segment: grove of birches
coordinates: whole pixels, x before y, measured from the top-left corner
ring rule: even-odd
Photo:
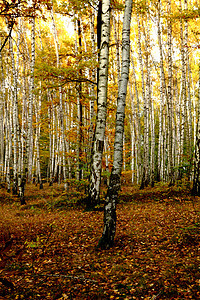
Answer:
[[[101,105],[98,101],[98,97],[101,92],[101,86],[98,87],[102,43],[102,6],[109,1],[109,60],[103,62],[107,65],[108,75],[105,101],[102,105],[106,111],[105,129],[103,133],[103,140],[98,146],[103,151],[99,162],[102,181],[108,181],[113,165],[115,130],[118,90],[122,76],[122,32],[125,1],[121,0],[106,1],[102,0],[52,0],[40,1],[0,0],[0,181],[12,194],[19,194],[23,205],[22,190],[27,182],[36,183],[41,189],[44,181],[52,185],[56,182],[67,190],[70,183],[77,184],[90,185],[91,173],[94,157],[95,130],[98,119],[97,115]],[[126,184],[134,184],[144,188],[160,181],[173,185],[184,178],[193,183],[193,194],[200,193],[199,177],[200,151],[200,132],[198,128],[200,121],[200,5],[199,0],[134,0],[132,4],[132,10],[130,30],[130,59],[129,78],[127,86],[123,139],[123,157],[122,174],[130,180]]]

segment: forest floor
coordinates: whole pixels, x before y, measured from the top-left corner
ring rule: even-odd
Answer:
[[[19,200],[1,188],[0,193],[0,299],[123,299],[200,299],[200,198],[190,196],[189,189],[183,185],[170,188],[165,185],[158,184],[153,188],[148,188],[141,190],[133,186],[123,186],[117,208],[117,229],[114,247],[109,250],[101,250],[96,248],[103,229],[103,211],[85,211],[84,207],[79,204],[84,192],[70,188],[68,192],[63,193],[62,188],[57,185],[50,187],[46,183],[42,191],[36,186],[27,184],[25,193],[26,205],[20,206]]]

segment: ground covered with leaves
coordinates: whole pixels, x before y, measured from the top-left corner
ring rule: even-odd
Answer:
[[[61,187],[56,186],[50,187],[46,184],[43,191],[33,185],[27,185],[25,195],[27,205],[20,206],[19,200],[1,188],[0,193],[0,299],[153,299],[200,299],[200,215],[200,205],[198,197],[191,197],[187,188],[177,187],[168,188],[167,186],[161,185],[141,191],[133,186],[124,186],[121,192],[117,212],[117,230],[114,248],[107,250],[101,250],[96,248],[103,229],[103,211],[85,211],[80,200],[83,196],[83,191],[70,188],[68,192],[63,193]]]

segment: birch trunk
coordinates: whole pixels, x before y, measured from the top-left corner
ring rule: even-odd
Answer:
[[[71,162],[69,154],[70,154],[70,142],[67,138],[66,143],[66,150],[68,155],[67,159],[68,167],[68,178],[71,179],[72,177],[72,172],[71,174],[72,169]],[[66,122],[65,120],[66,126],[66,130],[68,133],[71,129],[69,118],[70,118],[70,112],[69,103],[66,103],[65,101],[65,116]]]
[[[136,139],[135,137],[137,133],[137,137],[138,135],[137,125],[136,127],[135,125],[136,121],[137,122],[136,118],[135,107],[134,99],[134,95],[135,94],[131,93],[131,86],[129,82],[129,89],[131,104],[131,111],[132,113],[130,117],[131,129],[131,168],[132,176],[131,180],[133,184],[134,183],[135,177],[135,173],[137,174],[136,176],[138,179],[138,166],[137,159],[138,161],[137,155],[137,151]],[[135,133],[136,131],[136,134]]]
[[[94,82],[91,87],[90,100],[90,118],[89,137],[89,160],[91,159],[92,145],[94,133],[94,120],[95,116],[94,111],[94,100],[96,96],[95,89],[95,84],[94,84],[96,79],[95,72],[95,70],[92,70],[92,81]],[[94,22],[94,10],[92,13],[90,24],[91,40],[93,57],[95,57],[95,51],[96,53],[95,45],[95,41]]]
[[[161,19],[160,17],[162,8],[160,0],[158,2],[158,19],[157,24],[158,36],[158,40],[160,59],[160,105],[159,126],[159,133],[158,154],[158,180],[163,180],[163,173],[165,160],[164,157],[164,150],[165,152],[164,143],[164,138],[163,133],[165,130],[164,124],[165,120],[165,115],[163,115],[165,108],[166,99],[167,97],[166,82],[164,70],[163,48],[162,45],[162,34],[161,27],[162,29]]]
[[[63,102],[63,96],[62,87],[59,87],[59,114],[61,132],[60,143],[60,147],[59,160],[60,161],[59,168],[59,182],[61,179],[61,170],[63,169],[63,173],[64,185],[64,189],[68,188],[67,187],[66,178],[66,166],[65,149],[65,145],[64,126],[64,121]],[[51,15],[53,31],[54,40],[55,48],[57,63],[57,67],[59,70],[60,65],[59,54],[59,46],[57,32],[55,24],[53,8],[53,6],[52,5],[51,11]],[[61,161],[64,162],[61,164]],[[60,166],[63,165],[63,168]]]
[[[100,191],[101,173],[102,159],[104,144],[105,131],[107,108],[107,90],[108,74],[109,52],[110,23],[110,0],[102,0],[102,15],[101,38],[100,54],[99,65],[99,78],[98,82],[97,105],[97,117],[96,124],[92,158],[90,176],[88,203],[87,202],[88,207],[94,207],[99,201]]]
[[[188,22],[186,18],[185,23],[185,49],[186,69],[186,82],[187,98],[188,121],[187,119],[188,126],[188,138],[189,136],[188,143],[188,175],[190,181],[191,179],[191,164],[193,152],[192,150],[193,146],[192,139],[192,109],[191,90],[191,74],[190,63],[188,45]],[[184,0],[184,8],[187,12],[188,9],[188,5],[187,0]]]
[[[51,122],[52,124],[52,117],[51,108],[52,107],[48,106],[48,120],[49,136],[49,186],[52,186],[53,184],[53,174],[52,159],[52,155],[53,157],[52,152],[52,127]]]
[[[0,53],[0,64],[1,74],[0,81],[1,79],[0,88],[1,86],[0,95],[0,181],[3,181],[4,167],[4,157],[5,149],[4,136],[5,132],[4,127],[5,109],[5,82],[3,64],[3,60],[1,52]],[[0,42],[0,49],[1,47],[1,40]]]
[[[9,43],[11,59],[12,66],[13,84],[14,87],[13,92],[13,109],[12,113],[13,119],[13,189],[13,194],[16,195],[17,195],[17,178],[18,174],[17,161],[17,143],[18,139],[17,134],[18,134],[17,130],[18,122],[18,106],[17,87],[17,75],[15,63],[13,48],[12,37],[9,37]]]
[[[116,51],[117,67],[117,73],[118,83],[119,85],[120,75],[120,57],[119,44],[119,40],[117,32],[116,23],[115,16],[113,13],[112,18],[114,30],[114,36],[116,47]]]
[[[35,17],[32,17],[31,21],[32,25],[31,36],[31,54],[30,79],[29,98],[29,105],[28,110],[29,108],[28,115],[28,133],[27,140],[28,154],[27,152],[28,158],[28,181],[30,182],[32,179],[32,175],[33,155],[33,101],[34,93],[33,95],[34,89],[34,78],[35,58]]]
[[[140,69],[142,80],[142,95],[144,106],[144,139],[143,162],[143,166],[142,175],[141,184],[140,188],[142,189],[146,186],[147,186],[149,182],[148,170],[149,160],[148,162],[149,157],[148,152],[148,119],[147,121],[148,115],[147,111],[148,107],[147,96],[145,92],[145,83],[143,65],[142,53],[141,38],[141,27],[139,18],[139,14],[137,13],[138,36],[138,41],[139,61]]]
[[[199,78],[198,97],[198,108],[197,117],[198,119],[196,135],[195,153],[194,162],[194,174],[193,181],[192,194],[195,195],[200,196],[200,167],[199,169],[200,163],[200,65],[199,67]]]
[[[168,95],[167,99],[168,117],[168,164],[169,184],[172,185],[174,184],[174,170],[172,152],[172,116],[173,110],[172,101],[173,97],[172,88],[173,75],[172,70],[172,25],[170,17],[168,20],[167,34],[168,40],[167,39],[168,49]],[[171,0],[168,0],[168,12],[170,15],[171,11]]]
[[[147,108],[146,106],[147,114],[147,130],[146,137],[147,157],[147,182],[151,182],[150,183],[153,188],[154,184],[154,171],[155,159],[154,155],[155,149],[155,142],[154,121],[154,111],[153,102],[151,94],[151,70],[149,52],[150,54],[150,34],[149,29],[150,25],[149,18],[149,14],[147,11],[147,18],[146,25],[143,21],[143,28],[145,39],[145,52],[146,72],[146,90]],[[151,144],[151,152],[149,150],[149,118],[150,120]],[[150,179],[149,177],[149,173],[148,169],[150,168]],[[150,159],[149,158],[149,151],[151,154]],[[149,160],[150,160],[150,167],[149,164]]]
[[[77,107],[78,115],[77,113],[78,119],[78,133],[77,131],[78,138],[78,142],[77,161],[77,180],[81,180],[82,178],[83,173],[82,156],[82,152],[83,134],[82,130],[83,124],[83,114],[82,95],[82,85],[81,81],[78,85],[77,89],[78,91],[77,103]],[[80,20],[79,18],[77,22],[78,28],[78,44],[79,54],[82,55],[82,36]],[[82,70],[79,70],[78,75],[78,77],[82,77]]]
[[[114,156],[113,162],[113,166],[110,178],[110,182],[107,193],[104,210],[104,227],[102,236],[99,242],[98,246],[104,249],[109,249],[113,245],[114,241],[115,234],[116,228],[116,202],[118,197],[118,193],[120,189],[120,183],[121,173],[123,161],[123,139],[124,129],[125,107],[125,103],[127,91],[127,87],[129,75],[130,55],[130,28],[132,8],[132,0],[126,0],[125,5],[123,25],[122,36],[122,57],[121,78],[119,84],[119,89],[117,103],[116,121],[115,128]]]
[[[11,186],[10,165],[12,149],[12,139],[11,126],[12,128],[11,121],[11,115],[10,100],[10,96],[8,92],[7,102],[5,106],[5,116],[6,126],[5,124],[6,130],[6,140],[5,157],[4,170],[6,179],[7,187],[7,191],[10,192],[11,190]]]
[[[41,94],[39,95],[38,104],[36,101],[35,106],[35,114],[37,127],[36,128],[35,144],[36,160],[36,177],[37,181],[39,184],[40,189],[43,189],[43,185],[41,176],[40,159],[40,149],[39,145],[40,137],[40,130],[41,124],[40,126],[41,119],[40,121],[41,105]]]
[[[133,70],[134,83],[135,93],[137,104],[136,106],[137,108],[135,115],[136,116],[135,120],[136,128],[136,133],[137,139],[136,137],[137,143],[137,155],[136,153],[137,159],[137,164],[136,162],[137,170],[137,184],[139,184],[139,182],[141,179],[141,142],[141,130],[140,113],[140,102],[138,90],[137,85],[137,81],[136,76],[135,67],[133,59],[133,57],[131,57],[132,66]]]

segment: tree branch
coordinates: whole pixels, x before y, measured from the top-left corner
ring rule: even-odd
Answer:
[[[10,31],[8,35],[5,39],[3,45],[1,46],[0,53],[2,51],[7,41],[11,35],[14,24],[14,21],[12,21]]]

